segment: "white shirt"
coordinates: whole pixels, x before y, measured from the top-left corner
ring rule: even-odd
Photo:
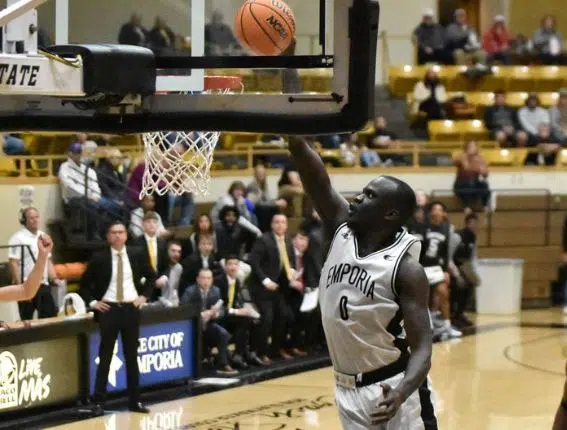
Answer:
[[[130,227],[129,227],[131,234],[135,237],[139,237],[144,234],[142,224],[144,214],[143,209],[140,207],[135,209],[131,212],[130,223]],[[162,233],[166,230],[163,224],[162,219],[160,215],[156,213],[158,220],[157,236],[161,236]]]
[[[405,339],[404,322],[398,319],[399,304],[395,286],[397,273],[402,257],[408,253],[418,260],[420,253],[421,245],[418,239],[408,233],[405,229],[399,233],[394,243],[387,247],[364,257],[358,256],[358,245],[355,235],[345,222],[336,231],[320,277],[319,298],[323,325],[333,366],[339,372],[354,375],[371,371],[395,362],[401,356],[401,351],[396,345],[396,338]]]
[[[123,268],[124,271],[123,276],[123,287],[124,295],[123,302],[133,302],[138,298],[138,294],[134,284],[133,274],[128,256],[125,248],[123,248],[122,252]],[[112,259],[112,274],[110,283],[106,292],[103,298],[103,301],[108,302],[117,302],[117,275],[118,253],[115,249],[111,249]]]
[[[66,160],[61,166],[58,173],[63,200],[67,203],[73,197],[85,197],[85,176],[87,173],[87,166],[83,164],[78,165],[71,160]],[[96,173],[94,169],[89,168],[88,171],[87,195],[88,199],[95,201],[99,200],[101,196],[101,192]]]
[[[209,260],[208,262],[209,257],[207,256],[201,255],[202,264],[202,268],[205,269],[209,269]]]
[[[21,277],[22,273],[22,262],[23,264],[23,277],[21,281],[24,282],[27,278],[32,270],[37,260],[39,251],[37,243],[38,237],[42,233],[39,229],[36,234],[34,234],[26,228],[22,228],[12,235],[8,243],[10,247],[8,253],[8,258],[19,261],[18,272]],[[48,266],[46,265],[42,281],[43,285],[48,283]],[[25,247],[15,246],[18,245],[28,245],[29,249]]]

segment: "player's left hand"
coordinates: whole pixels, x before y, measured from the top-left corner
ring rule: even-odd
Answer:
[[[392,389],[390,385],[386,384],[381,384],[383,391],[383,395],[384,399],[379,405],[380,411],[371,415],[372,424],[375,425],[381,424],[389,421],[396,415],[402,404],[402,398],[400,393]]]

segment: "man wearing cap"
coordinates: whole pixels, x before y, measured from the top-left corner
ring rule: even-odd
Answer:
[[[413,41],[416,45],[418,50],[418,64],[436,63],[447,64],[447,54],[445,50],[444,30],[441,25],[435,22],[434,17],[434,13],[432,9],[424,9],[422,17],[422,21],[413,32]]]
[[[559,97],[557,105],[552,107],[550,110],[550,115],[552,131],[553,136],[561,143],[563,144],[567,143],[567,88],[561,88],[559,91]]]
[[[495,16],[493,26],[484,34],[483,41],[483,48],[487,53],[489,62],[497,61],[503,64],[510,64],[511,62],[510,51],[513,38],[512,34],[508,30],[505,23],[505,18],[501,15]]]

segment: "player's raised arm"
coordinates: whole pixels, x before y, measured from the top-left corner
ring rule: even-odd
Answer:
[[[299,172],[303,184],[306,190],[312,199],[316,208],[324,223],[328,234],[333,235],[336,228],[346,220],[348,216],[348,203],[337,191],[332,188],[330,178],[320,157],[308,144],[303,138],[299,137],[291,136],[289,140],[289,148],[293,159]]]
[[[53,246],[51,238],[43,233],[38,239],[38,248],[39,250],[37,260],[35,263],[34,267],[23,284],[16,285],[12,285],[0,288],[0,301],[24,301],[32,299],[36,294],[40,286],[48,259]]]

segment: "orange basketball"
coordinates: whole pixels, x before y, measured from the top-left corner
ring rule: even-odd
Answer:
[[[234,27],[236,35],[241,44],[255,54],[268,56],[279,55],[286,51],[290,46],[295,37],[296,26],[293,12],[285,2],[280,0],[247,0],[241,7],[236,14]]]

